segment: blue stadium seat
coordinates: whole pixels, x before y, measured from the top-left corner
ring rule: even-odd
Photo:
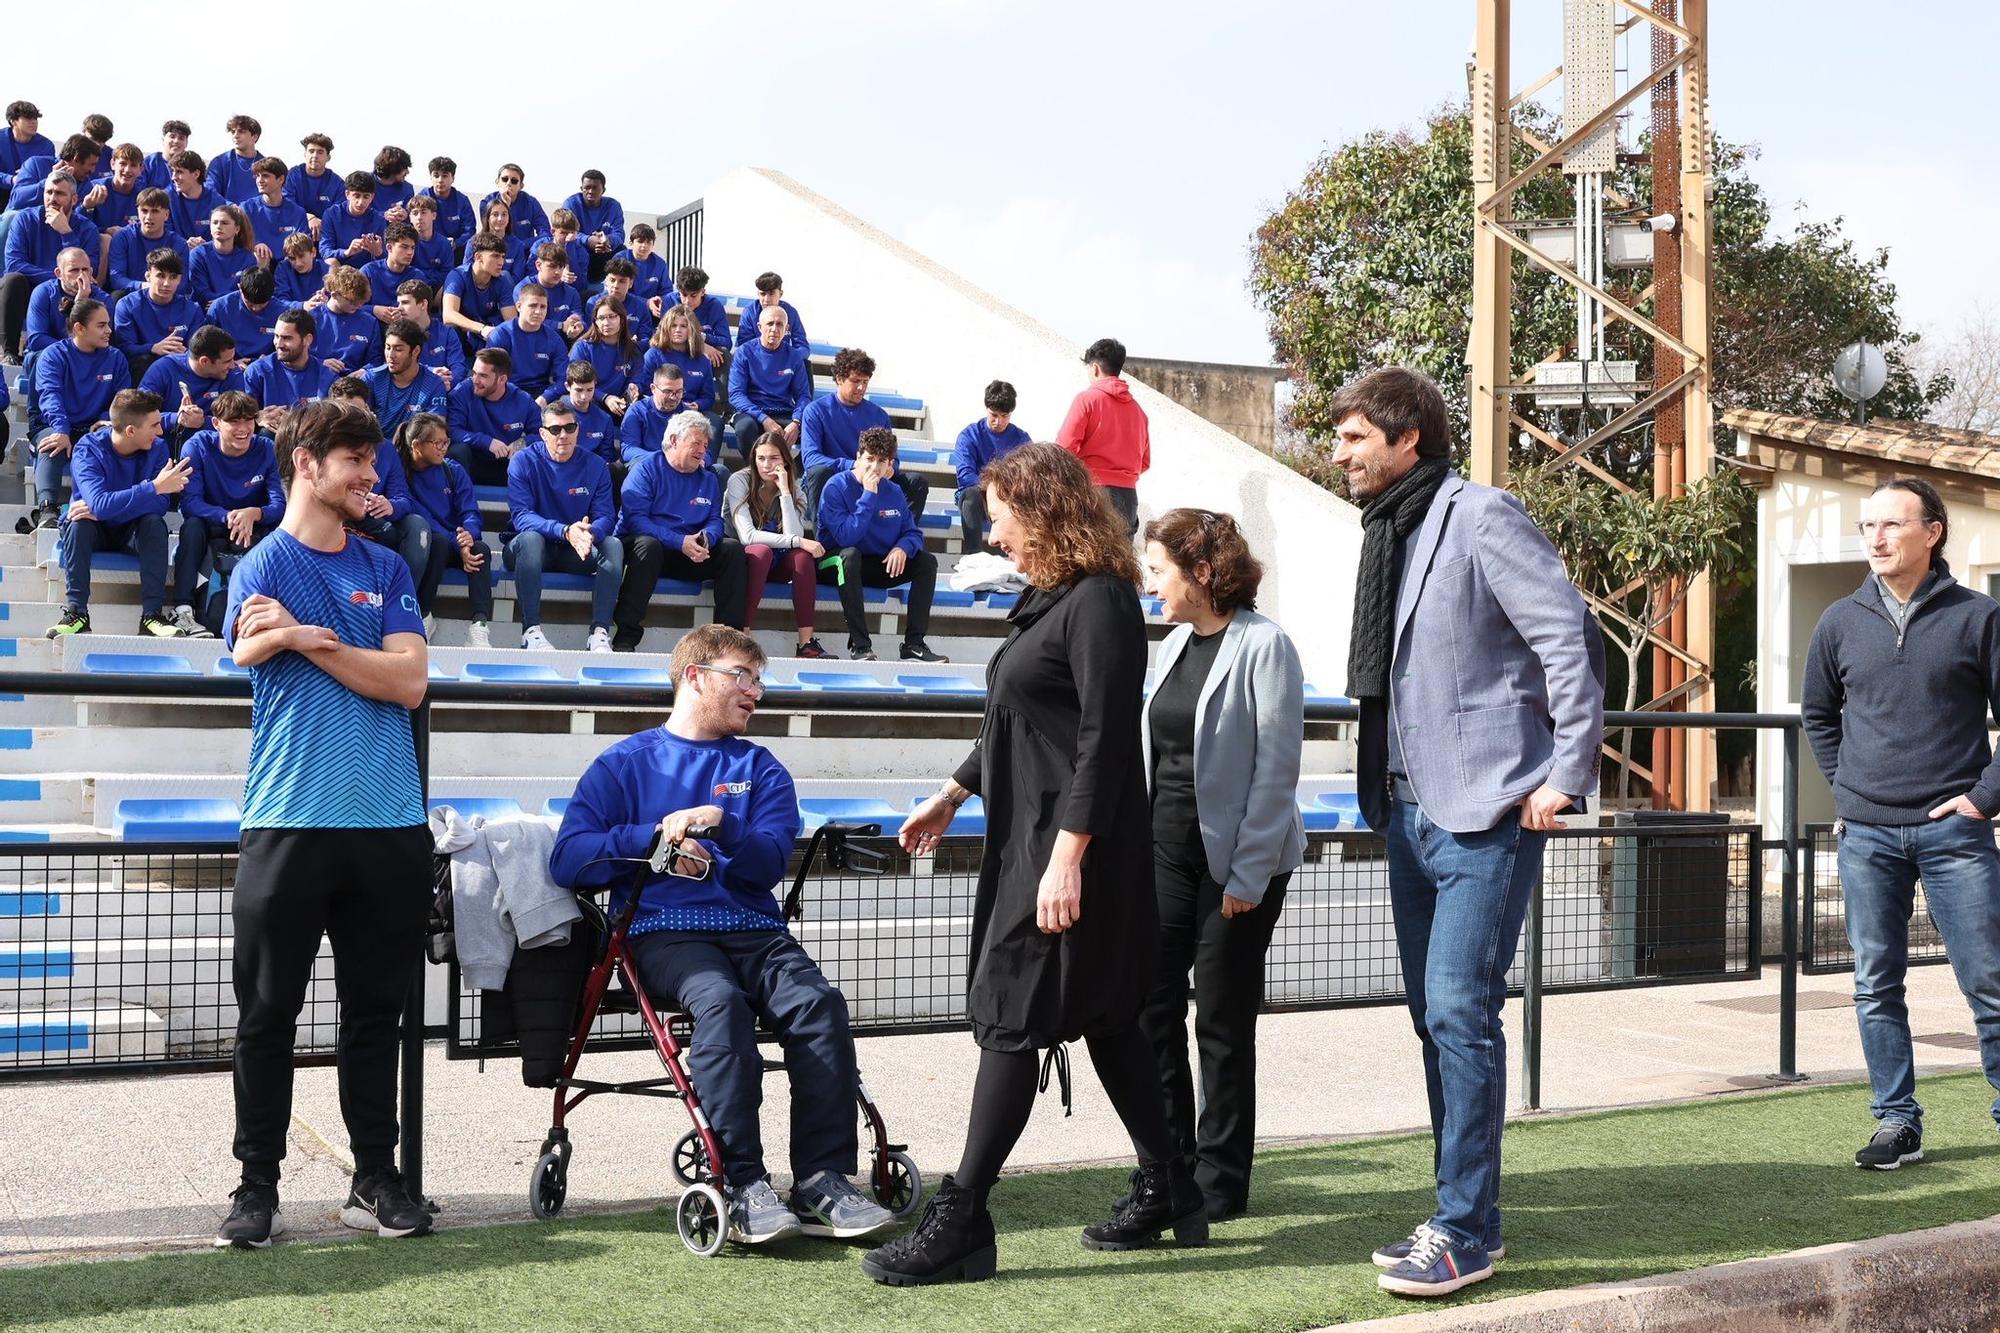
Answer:
[[[120,839],[134,842],[159,841],[235,842],[239,836],[241,811],[235,802],[218,798],[144,798],[119,800],[113,819],[114,831]]]
[[[882,682],[871,675],[853,672],[815,671],[799,671],[798,683],[805,688],[829,692],[887,694],[900,694],[906,692],[899,686]]]
[[[463,668],[466,680],[500,682],[545,682],[574,683],[571,678],[560,673],[553,667],[543,663],[501,662],[467,662]]]
[[[1163,600],[1155,597],[1141,596],[1142,610],[1147,617],[1157,617],[1163,614],[1164,608]]]
[[[983,694],[985,689],[983,680],[952,675],[899,674],[895,679],[897,684],[910,691],[921,693]]]
[[[168,676],[188,676],[201,674],[185,656],[167,654],[93,652],[85,654],[80,669],[86,673]]]
[[[1345,811],[1354,811],[1359,809],[1357,792],[1349,791],[1320,792],[1314,799],[1317,806]]]
[[[579,673],[581,682],[586,684],[628,686],[655,686],[669,689],[674,683],[673,673],[665,668],[599,666],[584,666]]]
[[[833,820],[880,823],[886,835],[899,827],[906,816],[905,812],[878,798],[826,797],[802,797],[798,802],[801,817],[807,832]]]
[[[428,679],[432,681],[457,681],[461,677],[435,663],[430,663],[428,670]]]
[[[839,351],[844,350],[840,346],[826,343],[813,342],[809,344],[809,355],[813,357],[826,358],[830,359],[838,355]]]
[[[247,676],[251,673],[249,668],[238,666],[231,655],[226,652],[217,658],[214,669],[216,675],[233,676]]]
[[[1350,704],[1354,701],[1348,697],[1327,692],[1308,682],[1304,686],[1304,702],[1311,704]]]
[[[567,797],[552,797],[546,799],[542,808],[542,814],[561,818],[565,813],[573,798]]]
[[[917,398],[887,393],[868,393],[867,400],[886,409],[899,409],[909,411],[923,411],[925,406],[924,400]]]
[[[514,798],[486,796],[460,796],[445,795],[431,797],[430,808],[450,806],[461,816],[467,818],[477,815],[489,820],[519,816],[524,813],[521,804]]]
[[[932,604],[934,608],[956,608],[971,609],[977,605],[978,592],[961,590],[940,586],[935,589]]]
[[[985,603],[989,609],[1001,611],[1010,611],[1020,599],[1021,594],[1017,593],[987,592],[985,596]]]
[[[1345,815],[1344,811],[1301,803],[1298,808],[1305,830],[1309,832],[1328,832],[1338,830],[1342,825]]]
[[[920,516],[919,523],[920,528],[931,531],[944,532],[949,530],[957,518],[956,514],[943,512],[927,511]]]

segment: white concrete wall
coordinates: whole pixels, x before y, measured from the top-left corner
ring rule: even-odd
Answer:
[[[1038,439],[1052,439],[1071,399],[1086,382],[1080,347],[782,174],[746,167],[711,185],[704,195],[704,264],[715,292],[749,293],[758,272],[778,270],[813,339],[867,348],[878,364],[875,386],[926,399],[934,436],[948,440],[983,411],[982,392],[994,377],[1012,381],[1020,395],[1019,422]],[[1359,511],[1145,385],[1133,381],[1132,390],[1150,418],[1154,466],[1138,485],[1142,520],[1176,506],[1197,505],[1233,513],[1267,568],[1259,608],[1281,623],[1298,644],[1310,682],[1334,693],[1344,689],[1353,567],[1360,543]],[[1107,328],[1136,354],[1172,349],[1148,348],[1145,329]]]

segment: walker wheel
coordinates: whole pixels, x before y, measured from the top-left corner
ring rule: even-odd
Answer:
[[[529,1194],[530,1209],[536,1218],[546,1220],[554,1218],[560,1214],[565,1203],[567,1183],[567,1163],[556,1151],[550,1151],[541,1155],[532,1171]]]
[[[670,1167],[673,1175],[682,1186],[694,1185],[708,1173],[707,1157],[699,1130],[690,1130],[677,1141],[671,1155]]]
[[[915,1212],[923,1196],[923,1178],[920,1170],[908,1153],[897,1151],[880,1158],[875,1171],[874,1192],[877,1202],[900,1218],[906,1218]]]
[[[721,1251],[728,1237],[724,1199],[720,1191],[713,1185],[702,1183],[687,1187],[676,1203],[676,1224],[679,1235],[687,1249],[697,1257],[712,1258]]]

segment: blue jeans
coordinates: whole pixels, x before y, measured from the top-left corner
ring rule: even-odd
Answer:
[[[428,564],[432,532],[427,521],[418,513],[407,513],[401,519],[369,518],[348,524],[352,529],[383,545],[398,550],[409,569],[413,587],[423,578]]]
[[[234,545],[226,525],[213,525],[197,515],[183,514],[174,563],[174,596],[177,604],[193,606],[194,591],[205,566],[214,567],[217,560],[226,561],[230,568],[248,549]],[[253,528],[252,544],[262,540],[277,527],[260,523]],[[211,583],[211,594],[220,586],[219,579]]]
[[[1506,1091],[1506,1047],[1500,1019],[1507,974],[1515,954],[1533,884],[1540,874],[1547,834],[1522,828],[1512,810],[1492,829],[1467,835],[1438,828],[1415,803],[1395,800],[1386,837],[1392,910],[1409,1008],[1422,1050],[1435,1150],[1437,1209],[1431,1223],[1461,1244],[1494,1247],[1502,1241],[1498,1201]]]
[[[617,537],[600,537],[589,562],[581,559],[565,540],[550,541],[538,532],[525,531],[517,533],[507,547],[508,563],[514,574],[520,624],[523,630],[541,624],[541,600],[544,569],[593,575],[591,627],[609,629],[623,574],[623,545]]]
[[[80,612],[88,609],[92,560],[95,553],[130,552],[138,557],[143,615],[157,618],[162,614],[168,570],[168,533],[163,516],[151,514],[122,525],[109,525],[94,519],[65,520],[60,527],[60,554],[65,576],[65,605]]]
[[[766,1174],[759,1121],[763,1066],[756,1039],[760,1018],[779,1039],[791,1088],[790,1151],[793,1177],[801,1182],[826,1169],[851,1177],[858,1166],[857,1067],[846,1002],[803,949],[786,931],[773,930],[723,933],[658,931],[641,935],[630,941],[637,971],[649,994],[687,1012],[696,1020],[686,1065],[724,1154],[723,1172],[731,1187],[747,1184]]]
[[[34,503],[44,507],[56,504],[62,488],[62,479],[68,469],[75,442],[81,435],[72,438],[72,450],[53,454],[42,453],[34,444],[36,437],[48,434],[46,430],[31,429],[21,444],[30,461]]]
[[[1931,918],[1939,930],[1960,987],[1974,1016],[1984,1070],[1990,1083],[2000,1090],[2000,850],[1996,850],[1993,826],[1984,820],[1953,815],[1923,824],[1898,826],[1843,821],[1837,850],[1848,934],[1855,956],[1855,1008],[1872,1090],[1871,1115],[1885,1124],[1900,1123],[1922,1133],[1922,1109],[1916,1099],[1913,1048],[1904,991],[1915,881],[1922,880]],[[2000,1098],[1992,1110],[2000,1121]]]

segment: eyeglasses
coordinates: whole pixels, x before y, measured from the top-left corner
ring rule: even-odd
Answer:
[[[1857,530],[1862,537],[1871,538],[1878,534],[1886,538],[1893,539],[1903,534],[1905,530],[1920,530],[1929,525],[1925,520],[1864,520],[1857,523]]]
[[[519,185],[523,183],[523,179],[519,177],[501,176],[499,182],[504,185]]]
[[[706,664],[695,664],[697,669],[727,676],[733,680],[738,689],[760,699],[765,692],[766,688],[764,683],[756,672],[747,667],[724,668]]]
[[[565,423],[544,423],[542,427],[543,431],[558,435],[575,434],[579,429],[579,423],[573,421]]]

